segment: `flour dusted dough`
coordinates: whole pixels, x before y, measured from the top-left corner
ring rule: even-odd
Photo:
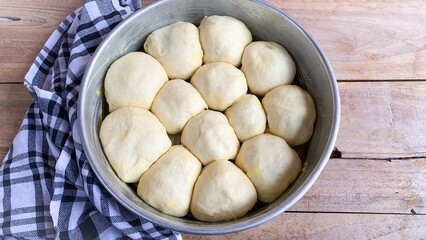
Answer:
[[[182,144],[186,147],[205,165],[206,165],[215,160],[223,160],[234,159],[239,149],[239,142],[237,137],[224,114],[210,110],[206,110],[190,119],[184,128],[182,133],[181,140]]]
[[[104,84],[105,90],[105,96],[109,106],[109,111],[111,112],[121,107],[129,107],[127,106],[140,107],[146,109],[150,109],[152,103],[156,95],[164,83],[168,81],[167,75],[164,69],[158,61],[147,54],[140,52],[131,52],[115,61],[110,67],[106,75]]]
[[[162,87],[154,100],[151,111],[156,115],[163,124],[169,134],[175,134],[181,132],[184,126],[190,118],[196,115],[207,108],[207,105],[202,97],[194,87],[189,83],[180,79],[176,79],[168,82]]]
[[[143,174],[138,184],[137,193],[145,202],[164,213],[178,217],[183,217],[188,213],[193,189],[195,183],[201,171],[202,166],[199,160],[182,145],[173,146],[151,166],[151,168]]]
[[[262,104],[266,112],[270,132],[281,137],[291,146],[297,146],[306,143],[311,137],[313,132],[314,124],[316,117],[316,112],[314,103],[310,95],[305,91],[299,87],[294,85],[284,85],[276,88],[267,93],[263,99]]]
[[[188,22],[178,22],[154,31],[149,35],[144,44],[144,48],[146,52],[158,60],[164,67],[170,79],[180,78],[181,79],[189,79],[198,67],[202,65],[203,52],[199,38],[199,32],[196,26]]]
[[[301,170],[301,162],[297,154],[282,138],[268,134],[262,134],[245,141],[242,145],[241,149],[236,158],[235,164],[245,172],[256,188],[259,200],[266,203],[271,202],[280,196],[296,178]]]
[[[242,142],[252,137],[265,132],[266,124],[266,116],[261,104],[261,103],[257,97],[251,94],[246,94],[241,97],[235,101],[233,105],[226,110],[225,113],[239,140]]]
[[[226,16],[207,16],[209,17],[204,17],[199,26],[201,44],[204,51],[204,57],[203,59],[204,63],[217,62],[227,62],[237,67],[241,64],[241,60],[244,49],[252,40],[251,34],[248,28],[240,21],[232,17]]]
[[[130,183],[138,182],[140,177],[158,158],[170,148],[171,142],[167,135],[166,130],[157,118],[151,113],[145,109],[133,107],[125,107],[117,110],[109,114],[102,122],[99,134],[103,149],[108,160],[120,179],[125,182]]]
[[[232,162],[222,160],[220,161],[216,161],[206,166],[202,171],[195,185],[190,208],[192,215],[197,219],[201,221],[214,222],[232,220],[244,216],[253,207],[257,200],[256,190],[251,182],[245,174],[237,167]]]
[[[200,93],[212,110],[223,111],[234,103],[233,102],[241,96],[247,93],[248,88],[246,79],[242,71],[228,63],[218,62],[206,64],[199,68],[192,77],[191,82]]]
[[[296,67],[294,62],[284,47],[274,42],[258,41],[257,42],[253,42],[246,47],[242,59],[242,67],[241,69],[244,73],[247,79],[249,88],[252,93],[260,96],[264,96],[269,91],[275,87],[285,84],[291,84],[296,74]]]

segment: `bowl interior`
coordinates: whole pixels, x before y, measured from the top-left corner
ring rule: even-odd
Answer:
[[[79,99],[78,118],[84,149],[93,170],[106,189],[124,206],[133,212],[147,219],[164,227],[185,232],[204,234],[219,234],[237,231],[249,228],[264,222],[283,212],[296,202],[312,185],[327,162],[333,148],[339,124],[339,97],[337,89],[337,84],[327,60],[315,43],[299,25],[279,10],[261,1],[236,0],[232,1],[222,0],[213,1],[201,0],[175,0],[157,2],[135,13],[117,26],[97,49],[91,62],[86,70]],[[107,110],[103,94],[103,79],[109,67],[115,60],[129,52],[139,50],[148,35],[154,30],[175,22],[186,21],[198,24],[205,15],[226,15],[234,17],[244,22],[250,30],[255,38],[267,41],[272,41],[282,44],[289,52],[297,64],[298,70],[295,82],[310,93],[316,103],[317,117],[314,133],[309,143],[305,145],[302,160],[305,164],[301,174],[283,195],[270,204],[258,206],[247,215],[234,221],[215,223],[207,223],[188,218],[177,218],[164,214],[144,203],[129,186],[121,181],[115,174],[108,162],[102,150],[98,136],[100,124]]]

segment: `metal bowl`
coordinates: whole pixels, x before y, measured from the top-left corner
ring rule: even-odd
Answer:
[[[313,184],[325,166],[331,154],[339,127],[340,111],[340,102],[337,84],[330,65],[323,53],[315,42],[300,25],[280,10],[269,4],[259,0],[218,0],[214,1],[204,0],[167,0],[157,2],[135,13],[120,23],[98,47],[85,73],[80,93],[78,109],[78,122],[85,152],[93,170],[104,187],[124,206],[136,214],[164,227],[179,231],[198,234],[223,234],[243,230],[265,222],[285,211],[304,195]],[[295,82],[309,92],[315,101],[317,113],[317,118],[313,135],[309,143],[305,145],[302,160],[305,164],[303,171],[283,195],[270,204],[258,206],[243,217],[232,221],[213,223],[202,222],[189,218],[179,218],[166,215],[144,203],[129,186],[121,181],[116,175],[110,166],[102,150],[98,135],[100,124],[107,111],[105,100],[103,94],[103,80],[109,66],[118,58],[129,52],[139,50],[148,35],[154,30],[179,21],[186,21],[198,24],[205,15],[226,15],[234,17],[244,22],[250,30],[256,39],[278,42],[284,46],[294,58],[298,69]]]

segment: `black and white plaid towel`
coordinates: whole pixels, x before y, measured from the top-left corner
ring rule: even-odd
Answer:
[[[181,239],[180,234],[157,226],[133,214],[119,204],[102,186],[92,172],[82,148],[76,120],[77,104],[81,81],[86,67],[99,43],[119,22],[141,7],[140,0],[100,0],[98,1],[88,1],[63,21],[48,40],[25,77],[25,84],[35,101],[30,107],[19,131],[0,169],[0,238],[16,237],[20,238],[93,239],[120,239],[124,238],[141,239]]]

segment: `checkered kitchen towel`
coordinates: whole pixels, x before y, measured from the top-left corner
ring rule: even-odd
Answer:
[[[155,239],[181,239],[180,234],[157,226],[133,214],[116,202],[102,186],[92,172],[82,148],[76,120],[77,104],[81,81],[86,67],[97,46],[114,26],[141,6],[140,0],[88,1],[64,20],[54,32],[40,52],[25,78],[25,84],[35,101],[30,107],[19,131],[0,169],[0,238],[14,237],[21,238],[94,239],[140,238]]]

